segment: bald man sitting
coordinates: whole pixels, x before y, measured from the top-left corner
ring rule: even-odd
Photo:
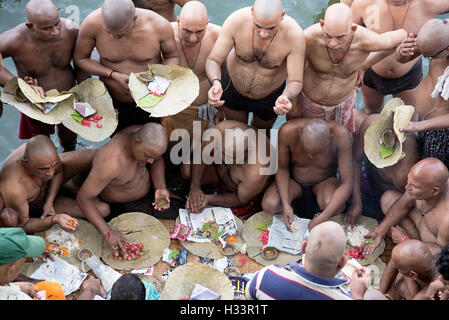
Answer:
[[[447,166],[449,166],[449,98],[448,91],[449,87],[444,82],[449,75],[448,71],[446,70],[449,66],[449,27],[448,20],[435,19],[431,19],[422,26],[416,38],[417,39],[408,39],[401,44],[396,53],[397,59],[401,62],[407,62],[421,55],[431,58],[428,72],[421,83],[416,89],[416,102],[415,107],[419,117],[419,122],[412,122],[405,128],[401,131],[408,132],[417,132],[422,146],[421,159],[432,157],[440,160]]]
[[[0,53],[4,59],[11,57],[17,70],[17,76],[26,79],[31,76],[38,84],[42,93],[55,88],[60,92],[69,90],[78,83],[89,77],[75,66],[75,71],[71,64],[73,53],[78,35],[78,28],[71,20],[60,18],[57,7],[49,0],[30,0],[26,6],[26,15],[28,21],[10,30],[6,31],[0,35]],[[55,126],[32,119],[21,113],[19,132],[19,139],[29,139],[33,136],[41,134],[49,136],[55,132]],[[57,130],[60,145],[67,151],[75,150],[77,135],[59,123]],[[15,77],[1,63],[0,70],[0,86],[4,86],[6,82]]]
[[[180,57],[180,66],[191,69],[199,79],[199,93],[197,97],[190,107],[175,115],[166,117],[162,120],[162,124],[167,128],[168,138],[174,129],[183,128],[189,131],[190,137],[193,137],[193,121],[201,121],[201,128],[203,132],[209,125],[213,126],[215,112],[215,108],[208,104],[208,97],[207,93],[211,86],[207,78],[205,67],[206,60],[219,35],[221,27],[209,22],[207,10],[203,3],[197,1],[189,1],[182,9],[176,22],[171,23],[173,29],[178,50]]]
[[[136,9],[131,0],[105,0],[102,7],[89,14],[81,25],[80,32],[74,55],[75,64],[80,68],[94,75],[99,76],[104,83],[113,100],[114,106],[119,112],[119,122],[116,132],[129,125],[141,125],[151,121],[161,121],[157,118],[150,118],[148,113],[137,107],[132,97],[128,86],[129,74],[133,72],[142,72],[148,70],[148,64],[155,64],[163,62],[168,65],[172,64],[179,65],[179,57],[172,29],[168,21],[150,10]],[[100,62],[90,59],[94,46],[96,47],[100,56]]]
[[[343,212],[346,202],[349,198],[353,187],[352,156],[352,144],[348,130],[334,121],[326,121],[318,119],[295,119],[286,122],[279,131],[278,140],[278,157],[279,167],[275,177],[275,182],[271,184],[265,193],[262,202],[263,211],[274,214],[282,213],[286,227],[290,231],[293,220],[294,210],[291,203],[295,198],[316,196],[321,214],[314,218],[312,217],[318,212],[294,212],[299,216],[306,218],[313,218],[309,225],[309,229],[337,214]],[[340,177],[336,178],[338,168]]]
[[[285,14],[280,0],[256,0],[253,6],[240,9],[230,15],[224,23],[216,43],[206,62],[206,72],[209,80],[212,84],[209,94],[209,103],[214,106],[220,108],[224,105],[226,119],[248,123],[248,113],[253,111],[253,120],[252,125],[258,128],[270,129],[276,120],[278,115],[285,115],[292,107],[292,102],[302,89],[305,41],[302,29],[295,20]],[[222,75],[221,66],[226,60],[227,65]],[[288,84],[285,83],[288,76]]]
[[[76,175],[89,170],[95,149],[87,149],[58,154],[53,143],[47,136],[37,135],[14,151],[5,159],[0,172],[0,227],[21,227],[30,234],[47,230],[54,224],[58,224],[64,230],[72,232],[77,228],[68,226],[67,222],[78,216],[79,209],[74,198],[57,197],[59,189],[63,184]]]
[[[309,238],[302,243],[301,249],[303,253],[302,265],[296,262],[291,262],[288,266],[272,265],[268,266],[258,271],[247,285],[246,294],[247,299],[268,300],[341,300],[362,299],[367,292],[367,284],[370,280],[370,274],[366,268],[355,270],[351,278],[351,296],[342,288],[349,280],[335,278],[336,274],[346,263],[344,252],[346,238],[343,228],[335,222],[327,221],[317,226],[310,231]]]
[[[354,133],[359,125],[362,119],[356,119],[354,108],[356,100],[356,88],[360,85],[361,77],[364,71],[378,59],[383,58],[385,53],[397,47],[407,35],[406,31],[402,29],[382,34],[378,34],[358,25],[352,24],[352,11],[346,4],[338,3],[330,6],[326,11],[325,19],[311,26],[304,31],[307,45],[303,90],[297,100],[297,104],[287,117],[319,118],[325,120],[334,120],[347,128],[350,132]]]
[[[420,240],[427,244],[434,254],[439,252],[441,248],[449,243],[449,216],[447,213],[449,209],[448,184],[449,175],[448,170],[444,164],[439,160],[434,158],[427,158],[416,163],[411,169],[408,175],[406,189],[404,193],[390,190],[383,198],[382,209],[385,217],[377,228],[364,237],[374,239],[374,244],[367,244],[363,245],[363,250],[364,254],[369,254],[373,252],[387,233],[392,227],[392,234],[393,240],[397,243],[408,238]],[[397,224],[400,228],[393,228]]]
[[[394,300],[421,300],[426,299],[426,293],[431,283],[439,278],[439,274],[434,261],[432,253],[428,247],[420,241],[416,240],[407,240],[395,246],[392,251],[391,262],[394,266],[397,274],[388,291],[388,295]]]
[[[165,163],[162,157],[167,147],[167,139],[165,129],[161,124],[149,123],[142,126],[131,126],[119,132],[107,143],[98,150],[93,158],[91,171],[77,194],[78,204],[85,216],[105,238],[107,242],[116,253],[119,249],[124,256],[126,256],[124,244],[128,242],[120,231],[112,230],[104,219],[108,214],[112,218],[120,214],[128,212],[145,212],[158,218],[173,219],[177,217],[179,208],[184,206],[184,203],[178,203],[171,198],[165,183]],[[166,204],[157,205],[154,200],[160,197],[165,200]],[[105,205],[109,210],[101,210]]]
[[[183,6],[191,0],[133,0],[134,5],[138,8],[146,9],[151,10],[157,13],[166,19],[170,22],[176,22],[175,5]]]

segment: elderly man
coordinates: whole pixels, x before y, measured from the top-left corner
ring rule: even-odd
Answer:
[[[279,143],[278,147],[279,167],[274,181],[267,190],[262,201],[263,210],[272,214],[283,213],[285,225],[290,231],[294,212],[291,203],[294,198],[316,195],[317,200],[321,214],[314,218],[309,225],[309,229],[337,214],[343,212],[346,202],[349,198],[353,187],[352,166],[352,143],[348,130],[334,121],[327,122],[320,119],[294,119],[286,122],[279,131]],[[312,218],[316,212],[310,212],[308,218]],[[340,173],[340,179],[336,175],[338,168]],[[298,215],[307,213],[296,212]]]
[[[333,221],[326,221],[311,230],[308,240],[303,242],[301,247],[303,254],[303,265],[293,261],[288,266],[272,265],[268,266],[258,271],[247,285],[246,294],[247,299],[268,300],[342,300],[363,299],[367,291],[367,284],[371,275],[365,267],[354,271],[350,281],[351,295],[342,288],[349,280],[335,278],[338,271],[345,266],[346,260],[344,253],[346,238],[342,227]]]
[[[160,121],[160,119],[149,118],[149,114],[137,106],[130,93],[128,85],[129,73],[148,71],[148,64],[161,63],[162,57],[166,65],[179,63],[179,57],[172,29],[168,21],[152,11],[141,9],[135,9],[134,5],[131,0],[105,0],[102,7],[92,12],[82,23],[79,36],[74,55],[75,64],[80,68],[92,74],[99,76],[106,86],[113,99],[114,107],[119,111],[119,122],[116,132],[129,125],[144,124],[150,121]],[[100,63],[89,58],[95,45],[100,56]]]
[[[78,35],[78,27],[69,20],[60,18],[57,8],[50,0],[30,0],[26,7],[26,14],[28,21],[0,35],[0,54],[5,58],[11,57],[17,69],[18,77],[25,78],[30,77],[34,78],[34,84],[39,84],[41,93],[53,89],[60,91],[69,90],[75,85],[75,81],[81,82],[88,76],[75,67],[75,72],[71,65],[72,57]],[[42,134],[49,136],[55,132],[54,126],[32,119],[21,113],[19,132],[19,139],[28,139],[35,135]],[[57,128],[60,144],[67,152],[75,149],[77,135],[60,124]],[[15,77],[0,62],[0,86],[4,86],[6,82]]]
[[[423,24],[437,15],[449,11],[449,0],[354,0],[351,7],[353,14],[353,22],[360,25],[364,25],[370,30],[381,34],[390,31],[402,28],[406,30],[411,36],[416,35]],[[422,60],[420,56],[415,56],[414,59],[405,64],[398,63],[392,54],[374,65],[366,71],[363,79],[362,94],[366,113],[379,113],[383,105],[384,96],[391,94],[396,97],[400,97],[406,104],[416,106],[417,96],[416,88],[422,80]]]
[[[367,159],[364,149],[364,138],[366,131],[379,116],[378,114],[367,115],[362,123],[359,130],[356,134],[353,149],[353,157],[354,187],[352,195],[351,204],[346,213],[345,218],[345,223],[353,227],[361,213],[363,205],[362,198],[369,201],[373,200],[377,202],[384,203],[381,199],[384,193],[389,190],[404,192],[407,182],[407,176],[412,166],[420,160],[420,148],[417,139],[414,135],[407,135],[405,140],[402,146],[405,156],[394,165],[382,168],[378,168]],[[362,185],[362,163],[365,163],[368,185]]]
[[[78,225],[72,226],[66,224],[76,216],[76,200],[59,196],[56,200],[60,187],[71,178],[78,174],[89,170],[95,149],[87,149],[58,154],[52,141],[47,136],[39,135],[32,138],[13,152],[5,159],[0,172],[0,225],[6,227],[23,227],[27,233],[34,233],[44,231],[56,223],[63,229],[69,232],[77,231]]]
[[[304,73],[304,85],[303,90],[297,100],[297,105],[288,116],[288,118],[296,117],[313,118],[319,118],[325,120],[333,120],[345,126],[353,134],[361,121],[357,121],[354,109],[356,98],[356,89],[359,85],[363,69],[383,57],[384,51],[393,50],[406,36],[406,31],[402,29],[382,34],[378,34],[363,27],[352,24],[352,16],[351,9],[344,4],[338,3],[330,6],[326,11],[325,19],[311,26],[304,31],[307,43],[306,62]]]
[[[412,40],[408,39],[400,46],[396,52],[397,59],[401,62],[406,62],[420,55],[431,58],[429,70],[424,79],[416,89],[416,111],[419,116],[419,122],[412,122],[405,128],[401,131],[408,132],[418,132],[418,136],[422,147],[421,159],[430,157],[437,158],[443,162],[446,166],[449,166],[449,106],[447,90],[449,88],[445,82],[449,74],[446,69],[449,65],[449,26],[447,20],[431,19],[422,26],[416,38]]]
[[[168,138],[174,129],[183,128],[189,131],[190,137],[193,137],[193,121],[202,121],[200,117],[204,113],[204,118],[210,122],[214,120],[214,113],[215,109],[208,104],[208,97],[207,93],[211,86],[206,76],[205,67],[206,60],[214,45],[218,37],[221,27],[211,23],[209,21],[206,7],[199,1],[190,1],[183,7],[177,20],[170,25],[172,25],[179,54],[180,54],[180,66],[191,69],[199,79],[200,87],[199,95],[189,108],[173,116],[166,117],[162,120],[162,124],[167,128]],[[203,130],[208,127],[208,122],[204,120],[201,125]]]
[[[266,156],[267,151],[270,155],[271,162],[274,151],[269,140],[265,134],[258,134],[254,128],[240,122],[231,120],[226,120],[219,123],[215,128],[218,132],[220,136],[214,138],[212,143],[203,142],[203,156],[200,164],[192,164],[190,191],[186,205],[187,209],[194,213],[200,213],[207,205],[234,208],[240,208],[245,206],[260,195],[265,189],[269,183],[270,173],[262,172],[265,169],[269,170],[272,163],[264,163],[262,156]],[[210,154],[204,154],[207,146],[209,152],[213,152],[212,159],[217,175],[221,182],[229,192],[222,194],[204,194],[201,188],[206,168],[205,159]],[[209,146],[214,146],[213,151]]]
[[[176,16],[174,8],[176,4],[182,7],[190,0],[132,0],[136,8],[139,8],[151,10],[157,13],[169,21],[172,22],[176,21]]]
[[[209,94],[209,103],[216,107],[224,106],[226,119],[248,123],[248,113],[253,112],[253,125],[258,128],[270,129],[279,115],[286,114],[292,107],[292,101],[300,92],[302,88],[305,45],[305,41],[302,29],[295,20],[285,14],[280,0],[256,0],[253,7],[245,7],[231,14],[224,23],[216,43],[206,62],[206,72],[209,80],[212,84]],[[227,66],[222,76],[220,67],[226,60]],[[284,84],[288,76],[288,84]]]
[[[171,199],[165,183],[165,164],[162,156],[166,152],[167,144],[166,132],[162,125],[154,123],[148,123],[142,126],[131,126],[118,133],[107,143],[97,151],[92,161],[92,168],[87,178],[78,192],[77,197],[78,204],[85,216],[105,238],[107,242],[115,252],[119,251],[126,257],[125,245],[128,241],[123,237],[122,231],[112,230],[103,218],[109,215],[113,217],[126,212],[144,212],[160,218],[176,218],[180,205],[176,206],[176,200]],[[157,205],[154,200],[160,197],[165,198],[166,204]],[[108,210],[103,210],[104,206]]]
[[[449,217],[447,213],[449,207],[448,186],[449,173],[447,168],[440,160],[433,158],[427,158],[416,163],[411,169],[408,175],[406,188],[404,193],[391,190],[383,197],[383,203],[381,204],[385,217],[380,224],[374,231],[367,234],[364,238],[372,238],[375,244],[363,244],[363,250],[364,254],[371,254],[379,244],[388,231],[392,229],[392,237],[398,242],[410,238],[423,241],[431,249],[433,253],[438,253],[442,247],[449,243]],[[399,228],[393,227],[397,225],[401,226]]]

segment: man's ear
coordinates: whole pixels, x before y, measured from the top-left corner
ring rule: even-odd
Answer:
[[[357,29],[357,25],[353,24],[351,27],[351,29],[354,33]]]
[[[409,271],[409,276],[412,280],[417,281],[419,277],[417,273],[414,271]]]
[[[434,196],[440,194],[441,192],[441,188],[436,186],[432,188],[432,193]]]
[[[324,25],[324,20],[320,19],[320,21],[319,22],[321,27],[325,26]]]
[[[347,262],[347,258],[344,254],[339,261],[337,265],[337,270],[338,270],[342,269],[346,264]]]
[[[281,20],[283,20],[285,16],[286,12],[284,9],[281,15]]]
[[[33,27],[33,24],[29,22],[25,23],[26,27],[30,29],[30,31]]]
[[[308,240],[304,240],[301,244],[301,251],[303,255],[306,253],[307,241]]]

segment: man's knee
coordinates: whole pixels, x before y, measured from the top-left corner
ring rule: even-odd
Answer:
[[[4,208],[0,213],[0,227],[14,227],[18,226],[19,222],[19,218],[18,213],[14,210],[10,208]]]
[[[262,200],[262,210],[268,213],[273,214],[279,213],[281,207],[279,198],[277,195],[273,195],[273,191],[271,193],[269,188],[265,193]]]
[[[182,164],[181,169],[181,177],[186,180],[190,180],[191,178],[191,165],[189,164]]]
[[[386,214],[390,208],[397,200],[401,195],[401,193],[391,190],[387,190],[389,191],[384,192],[382,196],[381,195],[380,203],[382,211],[382,212],[385,216]]]
[[[104,202],[99,202],[96,206],[98,211],[99,211],[102,217],[104,218],[108,216],[109,216],[110,212],[110,208],[109,204],[108,204]]]

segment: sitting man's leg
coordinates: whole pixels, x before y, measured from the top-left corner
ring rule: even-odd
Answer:
[[[339,186],[341,182],[340,180],[334,177],[331,177],[315,185],[313,189],[315,196],[316,194],[317,202],[321,211],[324,211],[329,204],[336,190]],[[342,213],[345,208],[344,203],[343,206],[337,210],[337,213]]]
[[[267,189],[264,194],[262,201],[262,209],[266,212],[272,214],[283,213],[283,208],[279,192],[279,191],[275,180]],[[289,187],[289,197],[292,202],[295,198],[302,197],[303,194],[301,186],[294,180],[290,178]]]

